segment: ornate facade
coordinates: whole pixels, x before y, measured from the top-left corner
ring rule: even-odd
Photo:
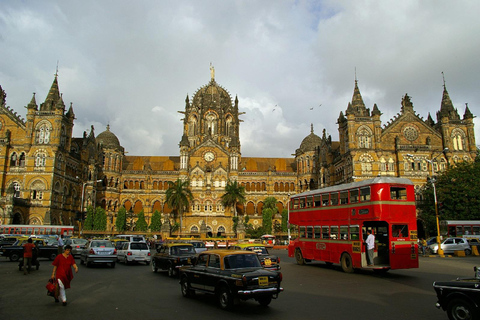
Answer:
[[[382,127],[380,109],[374,104],[372,111],[365,107],[356,80],[352,101],[338,119],[339,141],[333,141],[324,129],[322,138],[312,132],[303,140],[294,158],[264,158],[242,157],[239,135],[240,123],[239,101],[216,82],[213,67],[210,82],[198,90],[191,98],[187,94],[183,116],[183,131],[177,156],[127,156],[119,140],[107,125],[106,130],[95,137],[94,126],[80,138],[71,137],[75,117],[72,104],[67,111],[60,92],[56,75],[45,101],[38,106],[34,95],[27,107],[26,121],[6,106],[6,93],[0,88],[0,147],[1,183],[0,216],[3,224],[52,224],[75,225],[86,207],[93,204],[102,206],[107,211],[109,231],[115,232],[115,221],[118,210],[123,206],[130,212],[133,225],[137,213],[143,210],[148,223],[155,209],[163,214],[164,219],[171,219],[171,210],[166,203],[165,193],[169,181],[188,178],[194,199],[182,222],[182,234],[193,235],[203,233],[207,230],[213,234],[233,235],[232,210],[223,207],[221,200],[227,180],[236,180],[246,188],[247,202],[236,208],[240,215],[249,215],[251,223],[259,227],[262,222],[261,212],[265,198],[271,196],[277,198],[279,212],[288,205],[289,195],[305,190],[383,175],[408,177],[419,186],[425,183],[432,164],[435,171],[442,170],[450,163],[473,160],[476,153],[473,117],[467,106],[462,120],[453,106],[445,87],[436,124],[430,116],[424,121],[415,111],[408,95],[402,99],[400,114]]]

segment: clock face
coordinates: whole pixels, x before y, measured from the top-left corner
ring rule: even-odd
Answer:
[[[215,157],[214,153],[209,151],[210,152],[206,152],[204,155],[204,159],[208,162],[209,162],[213,161]]]

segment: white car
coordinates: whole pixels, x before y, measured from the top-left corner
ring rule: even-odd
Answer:
[[[143,262],[149,266],[151,259],[151,254],[150,249],[145,242],[125,242],[117,252],[117,257],[118,261],[128,264],[132,262]]]
[[[444,252],[445,253],[453,253],[456,251],[465,251],[465,255],[470,255],[472,252],[471,248],[467,240],[463,238],[447,238],[441,242],[441,248]],[[430,249],[432,253],[437,253],[438,249],[438,245],[439,244],[435,243],[429,246]]]

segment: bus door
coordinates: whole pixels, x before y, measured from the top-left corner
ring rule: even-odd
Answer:
[[[375,237],[374,262],[374,266],[387,266],[390,264],[389,249],[389,226],[387,222],[383,221],[365,221],[362,228],[362,232],[364,243],[366,240],[367,234],[367,230],[372,230]],[[367,266],[367,249],[365,244],[362,249],[362,266]]]

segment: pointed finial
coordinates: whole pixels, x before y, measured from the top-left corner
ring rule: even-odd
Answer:
[[[443,83],[444,88],[445,90],[446,86],[444,73],[442,70],[441,75],[442,73]]]
[[[211,76],[211,80],[213,81],[215,77],[215,70],[211,62],[210,63],[210,68]]]
[[[313,124],[312,122],[311,125],[311,133],[314,133]]]
[[[355,82],[359,81],[357,79],[356,66],[354,70],[355,74]]]
[[[106,128],[108,132],[109,130],[110,132],[110,127],[108,123]]]
[[[59,76],[58,75],[58,70],[59,60],[57,60],[56,70],[55,77]]]

